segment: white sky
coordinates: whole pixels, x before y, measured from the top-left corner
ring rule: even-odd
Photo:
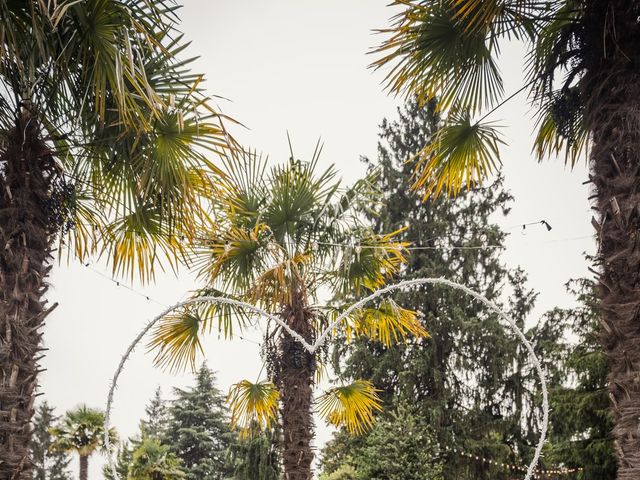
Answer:
[[[196,68],[206,74],[209,92],[231,100],[218,102],[222,110],[241,121],[248,129],[235,128],[235,134],[242,143],[270,155],[272,161],[284,162],[288,159],[287,130],[291,136],[297,157],[304,158],[311,154],[318,138],[324,140],[323,167],[335,162],[347,184],[362,176],[364,169],[358,158],[363,154],[375,159],[378,126],[384,117],[394,118],[398,101],[388,97],[381,89],[382,73],[366,69],[372,57],[364,54],[380,40],[370,31],[385,26],[392,12],[386,5],[389,0],[188,0],[182,12],[183,30],[193,43],[188,52],[200,56]],[[516,197],[510,217],[498,221],[505,227],[545,219],[554,227],[550,233],[541,227],[530,227],[523,236],[517,228],[508,239],[504,260],[510,267],[522,266],[529,276],[530,286],[540,292],[537,309],[528,322],[535,322],[546,309],[572,303],[562,287],[568,279],[588,275],[583,253],[595,250],[592,238],[574,240],[592,234],[584,164],[571,171],[558,160],[537,164],[531,157],[532,114],[521,95],[494,114],[493,118],[506,127],[504,133],[509,145],[502,150],[506,185]],[[59,308],[49,317],[45,335],[48,356],[42,362],[47,371],[41,376],[42,391],[59,414],[80,403],[104,408],[109,381],[124,350],[143,325],[162,310],[161,306],[137,295],[76,262],[56,267],[51,278],[50,300],[60,302]],[[123,437],[134,434],[145,405],[158,384],[168,394],[172,386],[183,386],[191,381],[191,374],[173,376],[152,367],[152,357],[140,347],[125,370],[115,400],[114,423]],[[257,345],[248,341],[225,342],[214,338],[206,343],[208,366],[218,371],[219,385],[224,390],[242,378],[255,378],[261,367]],[[165,305],[183,299],[196,284],[189,274],[181,271],[179,278],[171,274],[158,275],[156,285],[134,287]],[[517,44],[504,47],[501,64],[508,94],[521,86],[524,52]],[[90,478],[100,480],[101,457],[94,457]],[[317,443],[325,442],[330,432],[320,426]],[[256,332],[246,335],[255,342],[260,338]],[[100,264],[91,267],[108,274]]]

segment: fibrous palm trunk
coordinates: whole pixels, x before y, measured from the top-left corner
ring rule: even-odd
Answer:
[[[0,177],[0,464],[0,479],[30,480],[32,468],[28,450],[31,433],[30,422],[33,414],[34,392],[37,386],[38,366],[38,355],[41,350],[41,328],[45,318],[52,308],[47,309],[42,299],[47,288],[45,281],[50,268],[51,244],[47,213],[50,181],[55,170],[51,153],[39,138],[39,130],[27,114],[23,114],[16,123],[16,127],[9,131],[5,150],[0,161],[3,167]]]
[[[586,120],[593,137],[591,157],[599,217],[596,225],[600,241],[599,261],[602,316],[601,339],[610,364],[608,381],[615,424],[613,433],[618,463],[618,480],[640,480],[640,51],[640,3],[636,0],[588,0],[586,4],[585,27],[585,50],[587,73],[587,89],[584,93],[587,97]]]
[[[285,480],[311,480],[312,476],[311,465],[314,457],[311,447],[313,437],[312,394],[314,375],[314,360],[312,355],[296,340],[284,332],[280,342],[280,360],[278,386],[281,398],[282,444],[282,452]],[[306,297],[302,291],[296,291],[291,305],[285,308],[283,316],[285,322],[310,343],[312,342],[312,314],[306,304]]]
[[[79,475],[79,479],[82,480],[88,480],[88,456],[86,455],[80,455],[79,458],[80,466]]]

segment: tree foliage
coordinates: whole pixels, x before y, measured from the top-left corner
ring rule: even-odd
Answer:
[[[334,365],[346,378],[370,378],[390,409],[398,402],[415,406],[430,427],[441,450],[443,479],[506,479],[510,473],[494,465],[479,463],[455,453],[452,449],[510,464],[527,464],[537,439],[540,399],[535,374],[518,339],[485,307],[443,287],[431,286],[394,294],[395,304],[421,313],[419,320],[430,336],[419,341],[411,336],[403,343],[390,345],[362,337],[349,344],[339,340],[334,344]],[[491,188],[471,190],[452,201],[430,197],[425,203],[410,190],[407,181],[413,174],[413,165],[404,161],[420,150],[424,141],[436,134],[439,120],[434,101],[423,107],[413,101],[399,111],[399,121],[383,121],[377,161],[370,166],[380,168],[379,188],[386,193],[383,203],[371,218],[377,231],[405,229],[400,235],[402,241],[419,245],[422,249],[412,251],[403,272],[404,278],[443,277],[462,283],[500,304],[511,313],[521,327],[535,300],[535,294],[526,288],[526,279],[521,271],[507,269],[499,257],[506,234],[491,222],[496,214],[508,214],[510,197],[503,189],[499,179]],[[543,358],[553,380],[557,379],[556,361],[562,350],[560,326],[548,320],[528,331],[527,335]],[[324,470],[329,473],[343,464],[339,462]],[[335,447],[329,455],[339,455]]]
[[[547,455],[548,461],[564,465],[568,468],[583,468],[576,476],[576,480],[615,480],[617,470],[612,436],[613,420],[609,407],[609,398],[606,388],[607,360],[597,338],[597,332],[599,327],[597,301],[594,282],[584,279],[570,282],[568,286],[570,292],[574,294],[578,303],[574,308],[565,309],[557,308],[547,314],[559,318],[573,338],[564,366],[567,381],[551,391],[552,410],[551,421],[550,449]]]
[[[51,447],[54,441],[51,434],[50,429],[59,421],[59,417],[55,415],[54,409],[45,401],[38,405],[33,421],[33,437],[30,446],[31,452],[31,456],[34,465],[33,480],[71,480],[71,475],[67,469],[71,460],[67,452],[52,451]]]
[[[231,430],[224,396],[216,387],[214,373],[204,364],[197,372],[195,386],[185,389],[174,389],[175,398],[168,407],[168,420],[162,441],[181,461],[187,480],[222,480],[232,473],[227,460],[227,453],[235,438],[235,434]]]

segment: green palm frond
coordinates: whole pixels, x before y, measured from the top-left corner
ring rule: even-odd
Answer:
[[[414,188],[418,190],[423,190],[425,198],[430,195],[438,195],[444,192],[455,195],[465,186],[469,188],[480,183],[489,175],[494,172],[500,160],[499,145],[505,143],[501,140],[494,124],[473,122],[468,112],[452,115],[444,126],[439,129],[433,140],[420,151],[417,157]]]
[[[219,281],[224,282],[229,290],[245,292],[252,287],[257,276],[264,266],[268,253],[265,248],[266,240],[269,230],[265,224],[259,223],[250,228],[240,225],[226,225],[221,223],[205,234],[208,238],[201,241],[202,245],[196,249],[192,257],[193,266],[199,268],[198,276],[212,285]]]
[[[559,156],[564,157],[566,163],[573,167],[580,158],[587,158],[589,142],[589,133],[584,123],[583,110],[579,100],[572,100],[574,95],[580,95],[572,89],[565,92],[560,92],[540,107],[539,116],[537,124],[537,132],[534,144],[534,152],[540,161],[546,158]]]
[[[503,82],[495,60],[496,44],[488,38],[486,29],[468,28],[452,1],[435,2],[409,1],[401,0],[394,3],[405,6],[405,10],[396,16],[393,26],[380,32],[388,35],[388,39],[374,52],[381,56],[371,66],[377,69],[387,65],[391,66],[385,80],[390,91],[396,94],[416,95],[423,103],[438,97],[439,107],[445,109],[455,104],[476,112],[499,101],[503,94]]]
[[[327,422],[335,426],[344,426],[351,434],[361,434],[373,426],[375,421],[374,412],[382,410],[381,401],[374,386],[371,382],[363,380],[356,380],[353,384],[333,388],[327,391],[316,401],[317,411]]]
[[[182,236],[191,242],[195,232],[207,227],[211,221],[203,208],[202,197],[211,197],[222,173],[207,156],[225,154],[236,147],[223,123],[234,121],[218,113],[204,93],[201,75],[190,71],[193,58],[183,57],[187,44],[176,28],[178,5],[171,0],[99,0],[21,3],[2,0],[0,4],[0,86],[9,94],[0,96],[0,130],[5,131],[15,127],[16,111],[25,111],[41,131],[41,137],[51,144],[62,175],[76,186],[75,205],[68,215],[75,220],[64,241],[82,258],[93,252],[101,253],[111,262],[117,275],[132,275],[138,272],[145,282],[154,276],[154,261],[161,260],[172,268],[184,259]]]
[[[266,381],[262,381],[254,384],[246,379],[233,385],[230,390],[228,397],[229,406],[231,411],[231,425],[239,428],[241,432],[249,432],[253,424],[261,428],[269,428],[276,421],[278,405],[280,397],[278,391],[273,383]]]
[[[268,182],[272,191],[264,212],[264,222],[270,227],[276,241],[287,249],[287,242],[300,243],[303,236],[315,224],[320,205],[331,201],[339,186],[339,181],[335,180],[337,172],[333,166],[317,174],[317,162],[322,149],[318,146],[310,162],[291,159],[288,165],[276,166],[272,168]]]
[[[365,290],[372,291],[384,285],[387,280],[400,271],[401,265],[405,263],[408,243],[396,239],[406,228],[401,229],[384,235],[370,235],[360,240],[357,244],[344,249],[338,269],[334,272],[334,281],[337,291],[347,295],[354,292],[359,295]]]
[[[76,452],[82,455],[89,455],[96,451],[104,448],[104,425],[105,417],[103,412],[83,405],[73,410],[68,411],[61,420],[60,424],[50,429],[50,433],[53,438],[50,448],[51,451]],[[111,446],[115,445],[118,440],[117,432],[113,428],[109,430],[109,435]]]
[[[529,52],[527,60],[527,75],[533,86],[533,96],[536,101],[543,102],[553,95],[553,91],[559,87],[556,75],[560,72],[565,72],[565,78],[560,82],[561,89],[565,90],[573,86],[573,82],[578,78],[583,67],[581,60],[581,46],[578,37],[580,26],[578,20],[582,14],[582,6],[580,2],[573,0],[554,1],[547,14],[548,20],[538,31],[532,48]]]
[[[508,38],[514,37],[518,39],[525,37],[530,39],[534,34],[540,22],[537,15],[541,9],[548,6],[549,1],[531,0],[451,0],[452,7],[456,10],[456,15],[465,26],[467,31],[489,32],[492,39],[504,36]]]
[[[416,337],[428,337],[427,331],[421,324],[415,311],[401,308],[391,299],[386,299],[376,308],[365,308],[355,312],[352,319],[348,324],[345,331],[348,339],[354,336],[364,335],[373,340],[377,340],[386,346],[390,346],[400,341],[405,341],[409,335]]]

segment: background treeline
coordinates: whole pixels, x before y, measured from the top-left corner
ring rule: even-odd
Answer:
[[[164,400],[159,388],[146,407],[145,416],[139,423],[139,432],[131,438],[121,439],[117,444],[117,472],[120,479],[141,480],[219,480],[226,479],[249,480],[278,480],[280,465],[277,449],[276,432],[260,432],[256,430],[241,435],[230,427],[226,398],[216,386],[214,373],[204,364],[196,373],[194,386],[186,389],[175,388],[171,400]],[[38,410],[35,422],[36,435],[32,446],[36,467],[35,480],[70,480],[77,477],[70,473],[71,452],[81,453],[79,449],[71,448],[61,451],[55,448],[64,419],[55,416],[51,407],[44,402]],[[94,451],[102,451],[102,426],[99,421],[91,426],[85,425],[81,433],[79,429],[75,429],[75,436],[95,437]],[[113,475],[106,465],[103,470],[104,479],[113,480]]]

